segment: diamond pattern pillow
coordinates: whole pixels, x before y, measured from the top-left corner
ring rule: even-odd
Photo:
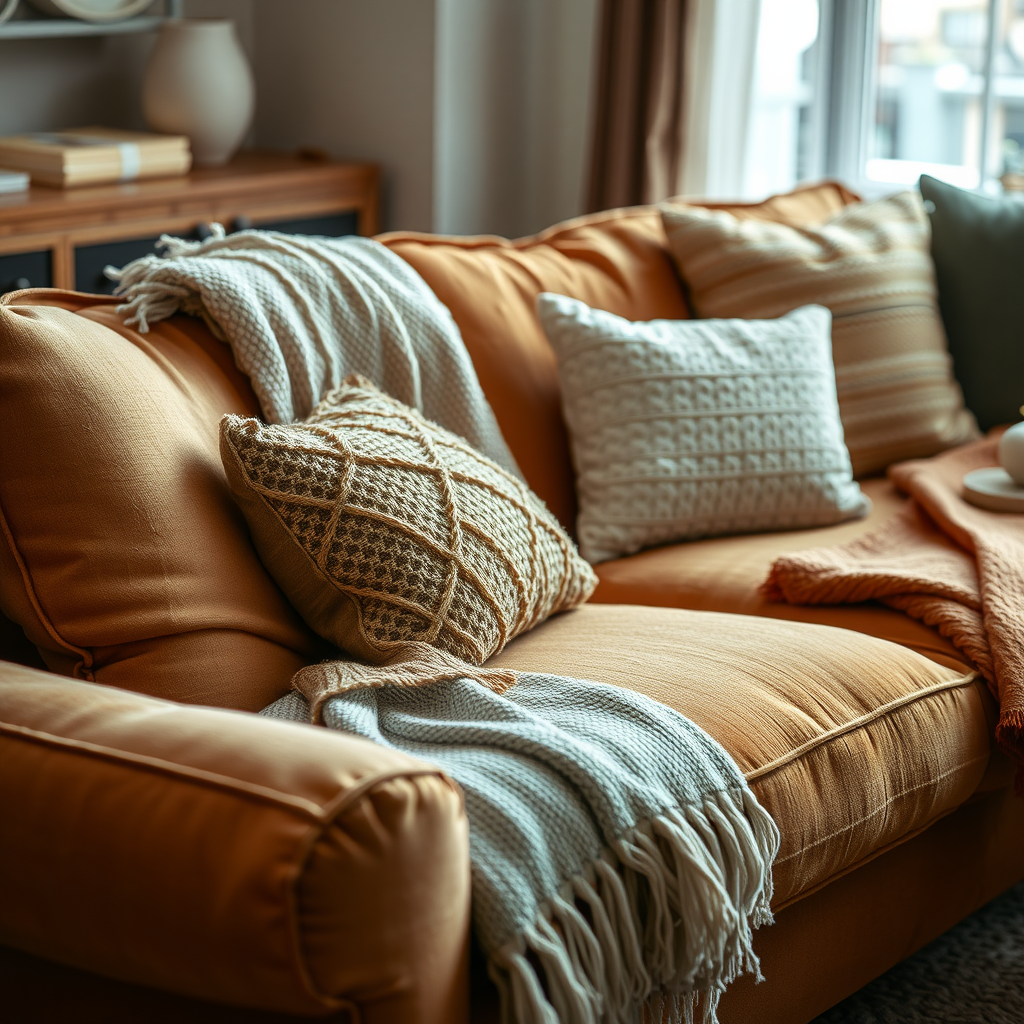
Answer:
[[[595,563],[629,554],[652,545],[715,535],[827,525],[866,514],[871,505],[854,481],[840,419],[831,354],[829,310],[808,305],[778,320],[629,321],[563,296],[542,294],[537,301],[540,319],[555,351],[576,471],[579,502],[578,533],[582,555]]]
[[[232,491],[247,520],[260,556],[281,588],[313,629],[352,654],[377,663],[408,640],[429,643],[479,665],[513,638],[554,613],[580,604],[591,595],[597,579],[560,526],[529,488],[453,434],[432,423],[359,376],[351,376],[325,398],[305,422],[271,426],[252,418],[227,415],[221,423],[221,453]]]

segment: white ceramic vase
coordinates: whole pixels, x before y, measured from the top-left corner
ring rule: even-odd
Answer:
[[[183,19],[164,22],[144,75],[142,95],[143,108],[147,123],[155,131],[189,136],[194,164],[201,166],[218,166],[227,162],[241,143],[250,125],[254,110],[254,86],[252,72],[236,35],[233,21],[218,19]]]

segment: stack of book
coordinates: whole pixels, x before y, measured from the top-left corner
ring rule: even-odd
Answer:
[[[192,164],[188,137],[134,132],[98,127],[89,127],[65,131],[32,133],[0,139],[0,167],[27,172],[34,183],[67,188],[130,181],[138,179],[184,175]]]
[[[25,172],[9,170],[0,166],[0,194],[18,192],[27,190],[29,186],[29,175]]]

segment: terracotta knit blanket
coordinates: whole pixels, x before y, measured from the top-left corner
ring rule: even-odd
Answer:
[[[989,437],[926,460],[909,461],[890,467],[889,478],[914,500],[871,533],[845,545],[797,552],[777,559],[763,588],[769,599],[797,604],[835,604],[876,600],[916,618],[945,635],[985,678],[1000,707],[996,736],[999,746],[1018,761],[1017,789],[1024,792],[1024,515],[990,512],[971,506],[961,496],[962,478],[968,471],[997,464],[995,437]]]

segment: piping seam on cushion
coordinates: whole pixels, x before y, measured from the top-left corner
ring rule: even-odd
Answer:
[[[989,758],[990,752],[954,766],[934,777],[891,796],[869,813],[837,830],[794,852],[776,860],[777,865],[801,855],[859,826],[885,809],[893,803],[923,788],[935,785],[951,775],[978,762]]]
[[[245,796],[291,810],[322,825],[328,824],[354,800],[376,785],[390,781],[431,775],[449,781],[438,768],[430,767],[419,769],[411,767],[365,776],[321,805],[312,800],[265,786],[157,757],[119,750],[87,741],[54,735],[12,723],[0,723],[0,735],[57,748],[69,753],[92,757],[121,766],[128,765],[171,778],[186,784],[196,784]]]
[[[0,529],[21,575],[21,581],[27,598],[39,622],[43,628],[60,647],[79,656],[85,669],[91,671],[93,664],[92,652],[72,644],[60,635],[48,614],[44,610],[35,588],[35,582],[22,553],[19,548],[2,505],[0,505]]]
[[[894,711],[931,695],[962,687],[974,682],[978,677],[978,672],[971,671],[953,680],[948,680],[904,695],[878,707],[868,713],[809,739],[792,750],[765,765],[744,774],[745,779],[749,783],[762,778],[831,740],[852,732]]]

